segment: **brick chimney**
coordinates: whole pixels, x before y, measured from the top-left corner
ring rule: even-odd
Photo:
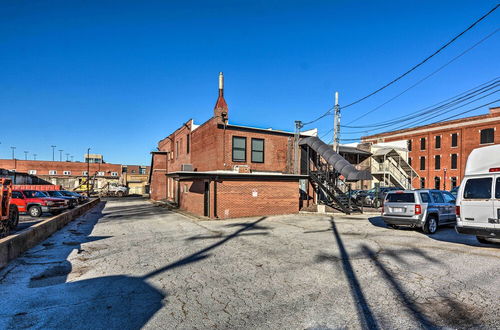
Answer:
[[[219,75],[219,93],[218,98],[216,104],[214,108],[214,117],[218,117],[218,121],[222,123],[227,122],[228,118],[228,107],[223,95],[224,89],[224,77],[222,72],[220,72]]]
[[[500,107],[493,107],[489,109],[491,115],[492,114],[500,114]]]

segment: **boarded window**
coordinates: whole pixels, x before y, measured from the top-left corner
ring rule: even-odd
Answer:
[[[246,162],[246,137],[241,137],[233,136],[232,141],[232,160],[235,162]]]
[[[437,170],[441,168],[441,157],[440,155],[436,155],[435,158],[435,169]]]
[[[453,147],[457,147],[458,145],[458,133],[453,133],[451,136],[451,146]]]
[[[435,136],[435,148],[437,149],[441,148],[441,136]]]
[[[251,153],[252,151],[251,157],[251,161],[255,163],[264,163],[264,139],[260,139],[252,138],[251,141]]]
[[[425,157],[420,157],[420,170],[425,170]]]
[[[451,157],[451,169],[457,169],[457,161],[458,159],[457,154],[452,154]]]
[[[425,138],[421,138],[420,141],[420,150],[425,150],[426,148],[426,140]]]

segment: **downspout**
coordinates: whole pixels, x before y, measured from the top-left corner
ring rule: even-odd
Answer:
[[[213,212],[214,218],[218,218],[217,209],[217,177],[215,177],[214,182],[214,188],[213,205]]]

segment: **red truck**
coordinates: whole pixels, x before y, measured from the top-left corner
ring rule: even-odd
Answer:
[[[39,191],[33,190],[13,190],[12,193],[11,203],[17,206],[19,213],[26,213],[33,217],[39,217],[45,212],[49,212],[54,215],[60,213],[68,208],[68,201],[63,199],[48,197],[43,193]]]

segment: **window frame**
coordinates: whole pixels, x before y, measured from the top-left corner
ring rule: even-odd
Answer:
[[[458,133],[451,133],[451,142],[450,144],[452,148],[454,148],[458,147]],[[453,143],[454,139],[455,136],[455,142],[456,142],[455,144]]]
[[[420,156],[419,160],[420,164],[419,168],[420,168],[421,172],[422,171],[426,170],[426,157],[424,156]]]
[[[450,159],[450,168],[453,169],[458,169],[458,154],[451,154]]]
[[[441,155],[435,155],[434,160],[435,170],[440,170],[441,168]]]
[[[408,139],[410,140],[407,140],[407,145],[408,151],[412,151],[412,139]]]
[[[492,198],[493,194],[492,188],[493,186],[493,176],[489,176],[487,177],[469,178],[465,183],[463,191],[463,199],[466,200],[489,200]],[[467,191],[468,193],[469,183],[469,182],[476,181],[480,181],[478,180],[483,180],[490,181],[489,184],[489,196],[487,197],[481,196],[483,197],[473,197],[475,198],[467,197],[465,195]]]
[[[480,130],[480,145],[491,144],[493,144],[495,140],[495,128],[485,128]],[[483,142],[483,132],[487,132],[485,131],[490,131],[492,132],[491,136],[492,140],[489,142]]]
[[[425,187],[426,181],[425,177],[421,177],[420,180],[420,189],[424,189]]]
[[[57,170],[49,170],[49,175],[57,175]]]
[[[424,137],[422,138],[420,138],[420,150],[422,151],[426,150],[426,138]]]
[[[251,162],[254,163],[264,163],[265,161],[265,139],[261,138],[251,138]],[[262,152],[262,161],[256,161],[255,162],[253,152],[254,154],[254,149],[253,142],[256,141],[262,141],[262,151],[258,150],[255,151],[258,152]]]
[[[436,135],[435,138],[435,149],[441,149],[441,144],[442,140],[441,135]]]
[[[234,162],[243,163],[247,162],[247,137],[241,136],[237,136],[233,135],[232,138],[232,143],[231,147],[232,153],[232,161]],[[235,139],[244,139],[244,148],[237,148],[239,149],[243,149],[244,159],[242,160],[235,160],[235,152],[234,154],[235,148]]]

